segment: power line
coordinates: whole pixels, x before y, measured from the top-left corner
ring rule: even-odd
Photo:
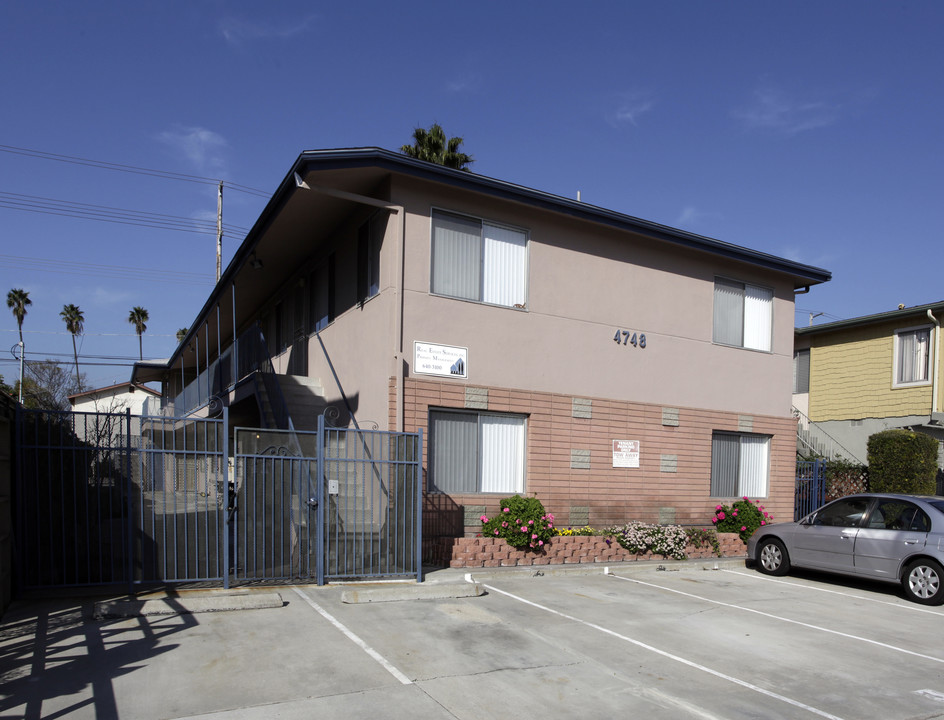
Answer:
[[[43,214],[94,220],[119,224],[213,235],[217,234],[216,223],[177,216],[163,215],[141,211],[131,211],[66,201],[50,200],[33,196],[20,195],[18,199],[15,193],[0,192],[0,207]],[[239,226],[224,224],[224,230],[229,229],[231,235],[235,231],[236,239],[241,241],[245,235],[245,229]]]
[[[211,284],[215,281],[213,274],[143,268],[135,268],[49,259],[18,256],[0,255],[0,260],[6,267],[85,276],[93,276],[117,279],[129,279],[153,282],[188,284]]]
[[[18,209],[99,220],[112,218],[118,220],[136,221],[128,224],[145,224],[149,226],[212,233],[216,234],[217,228],[215,220],[206,220],[145,211],[131,210],[106,206],[0,191],[0,206]],[[245,233],[249,230],[245,227],[224,223],[222,228],[230,233],[237,232]]]
[[[0,152],[5,152],[25,156],[116,171],[150,176],[173,180],[202,184],[218,185],[220,178],[209,178],[205,177],[128,165],[59,154],[7,145],[0,145]],[[224,181],[227,188],[250,194],[268,198],[270,193],[251,187]]]

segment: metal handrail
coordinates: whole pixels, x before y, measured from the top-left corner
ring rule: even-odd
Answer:
[[[815,432],[810,433],[825,439],[827,446],[827,457],[832,457],[841,454],[845,455],[848,459],[860,464],[865,464],[862,460],[857,457],[824,429],[818,424],[811,420],[800,410],[792,405],[792,412],[794,416],[799,419],[804,420],[807,427]],[[815,455],[824,455],[812,442],[802,435],[799,423],[797,429],[797,439]],[[837,448],[841,453],[836,450]]]

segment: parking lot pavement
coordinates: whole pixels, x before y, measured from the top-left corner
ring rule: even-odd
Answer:
[[[487,718],[526,714],[548,718],[605,717],[636,713],[655,718],[837,718],[855,720],[944,716],[944,610],[906,603],[893,586],[852,584],[812,575],[768,578],[736,564],[639,564],[558,572],[470,573],[485,594],[464,592],[408,593],[371,584],[370,602],[351,601],[350,586],[269,588],[282,596],[282,606],[237,611],[93,620],[89,603],[18,605],[6,614],[0,632],[0,718],[210,718],[250,720],[279,717]],[[464,573],[433,577],[430,582],[465,583]]]

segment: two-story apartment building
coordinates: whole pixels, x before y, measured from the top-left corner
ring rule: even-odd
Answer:
[[[794,294],[831,278],[824,270],[495,179],[434,165],[375,148],[302,152],[259,218],[173,356],[165,363],[138,363],[133,380],[163,382],[165,412],[189,412],[215,394],[242,425],[312,427],[312,413],[335,407],[342,423],[373,424],[383,430],[425,431],[424,529],[441,535],[475,531],[479,516],[513,493],[536,494],[561,525],[604,525],[633,521],[707,524],[716,503],[745,495],[764,499],[776,516],[792,516],[796,422],[791,412]],[[270,366],[285,392],[281,410],[259,400],[260,384],[246,381]]]
[[[941,322],[944,317],[944,302],[901,308],[887,312],[797,329],[795,345],[794,404],[812,424],[811,443],[825,449],[833,440],[842,450],[838,453],[853,457],[863,463],[867,461],[867,442],[870,435],[891,428],[908,428],[928,434],[944,444],[944,401],[940,388],[944,364],[941,357]],[[944,448],[943,444],[939,464],[944,466]]]

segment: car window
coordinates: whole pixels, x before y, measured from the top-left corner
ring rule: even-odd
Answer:
[[[878,504],[871,514],[868,523],[869,528],[910,531],[917,532],[930,532],[930,520],[926,513],[912,503],[907,501],[889,498],[880,500]]]
[[[858,527],[870,502],[869,498],[843,498],[827,505],[817,512],[812,523],[819,525],[847,527]]]

